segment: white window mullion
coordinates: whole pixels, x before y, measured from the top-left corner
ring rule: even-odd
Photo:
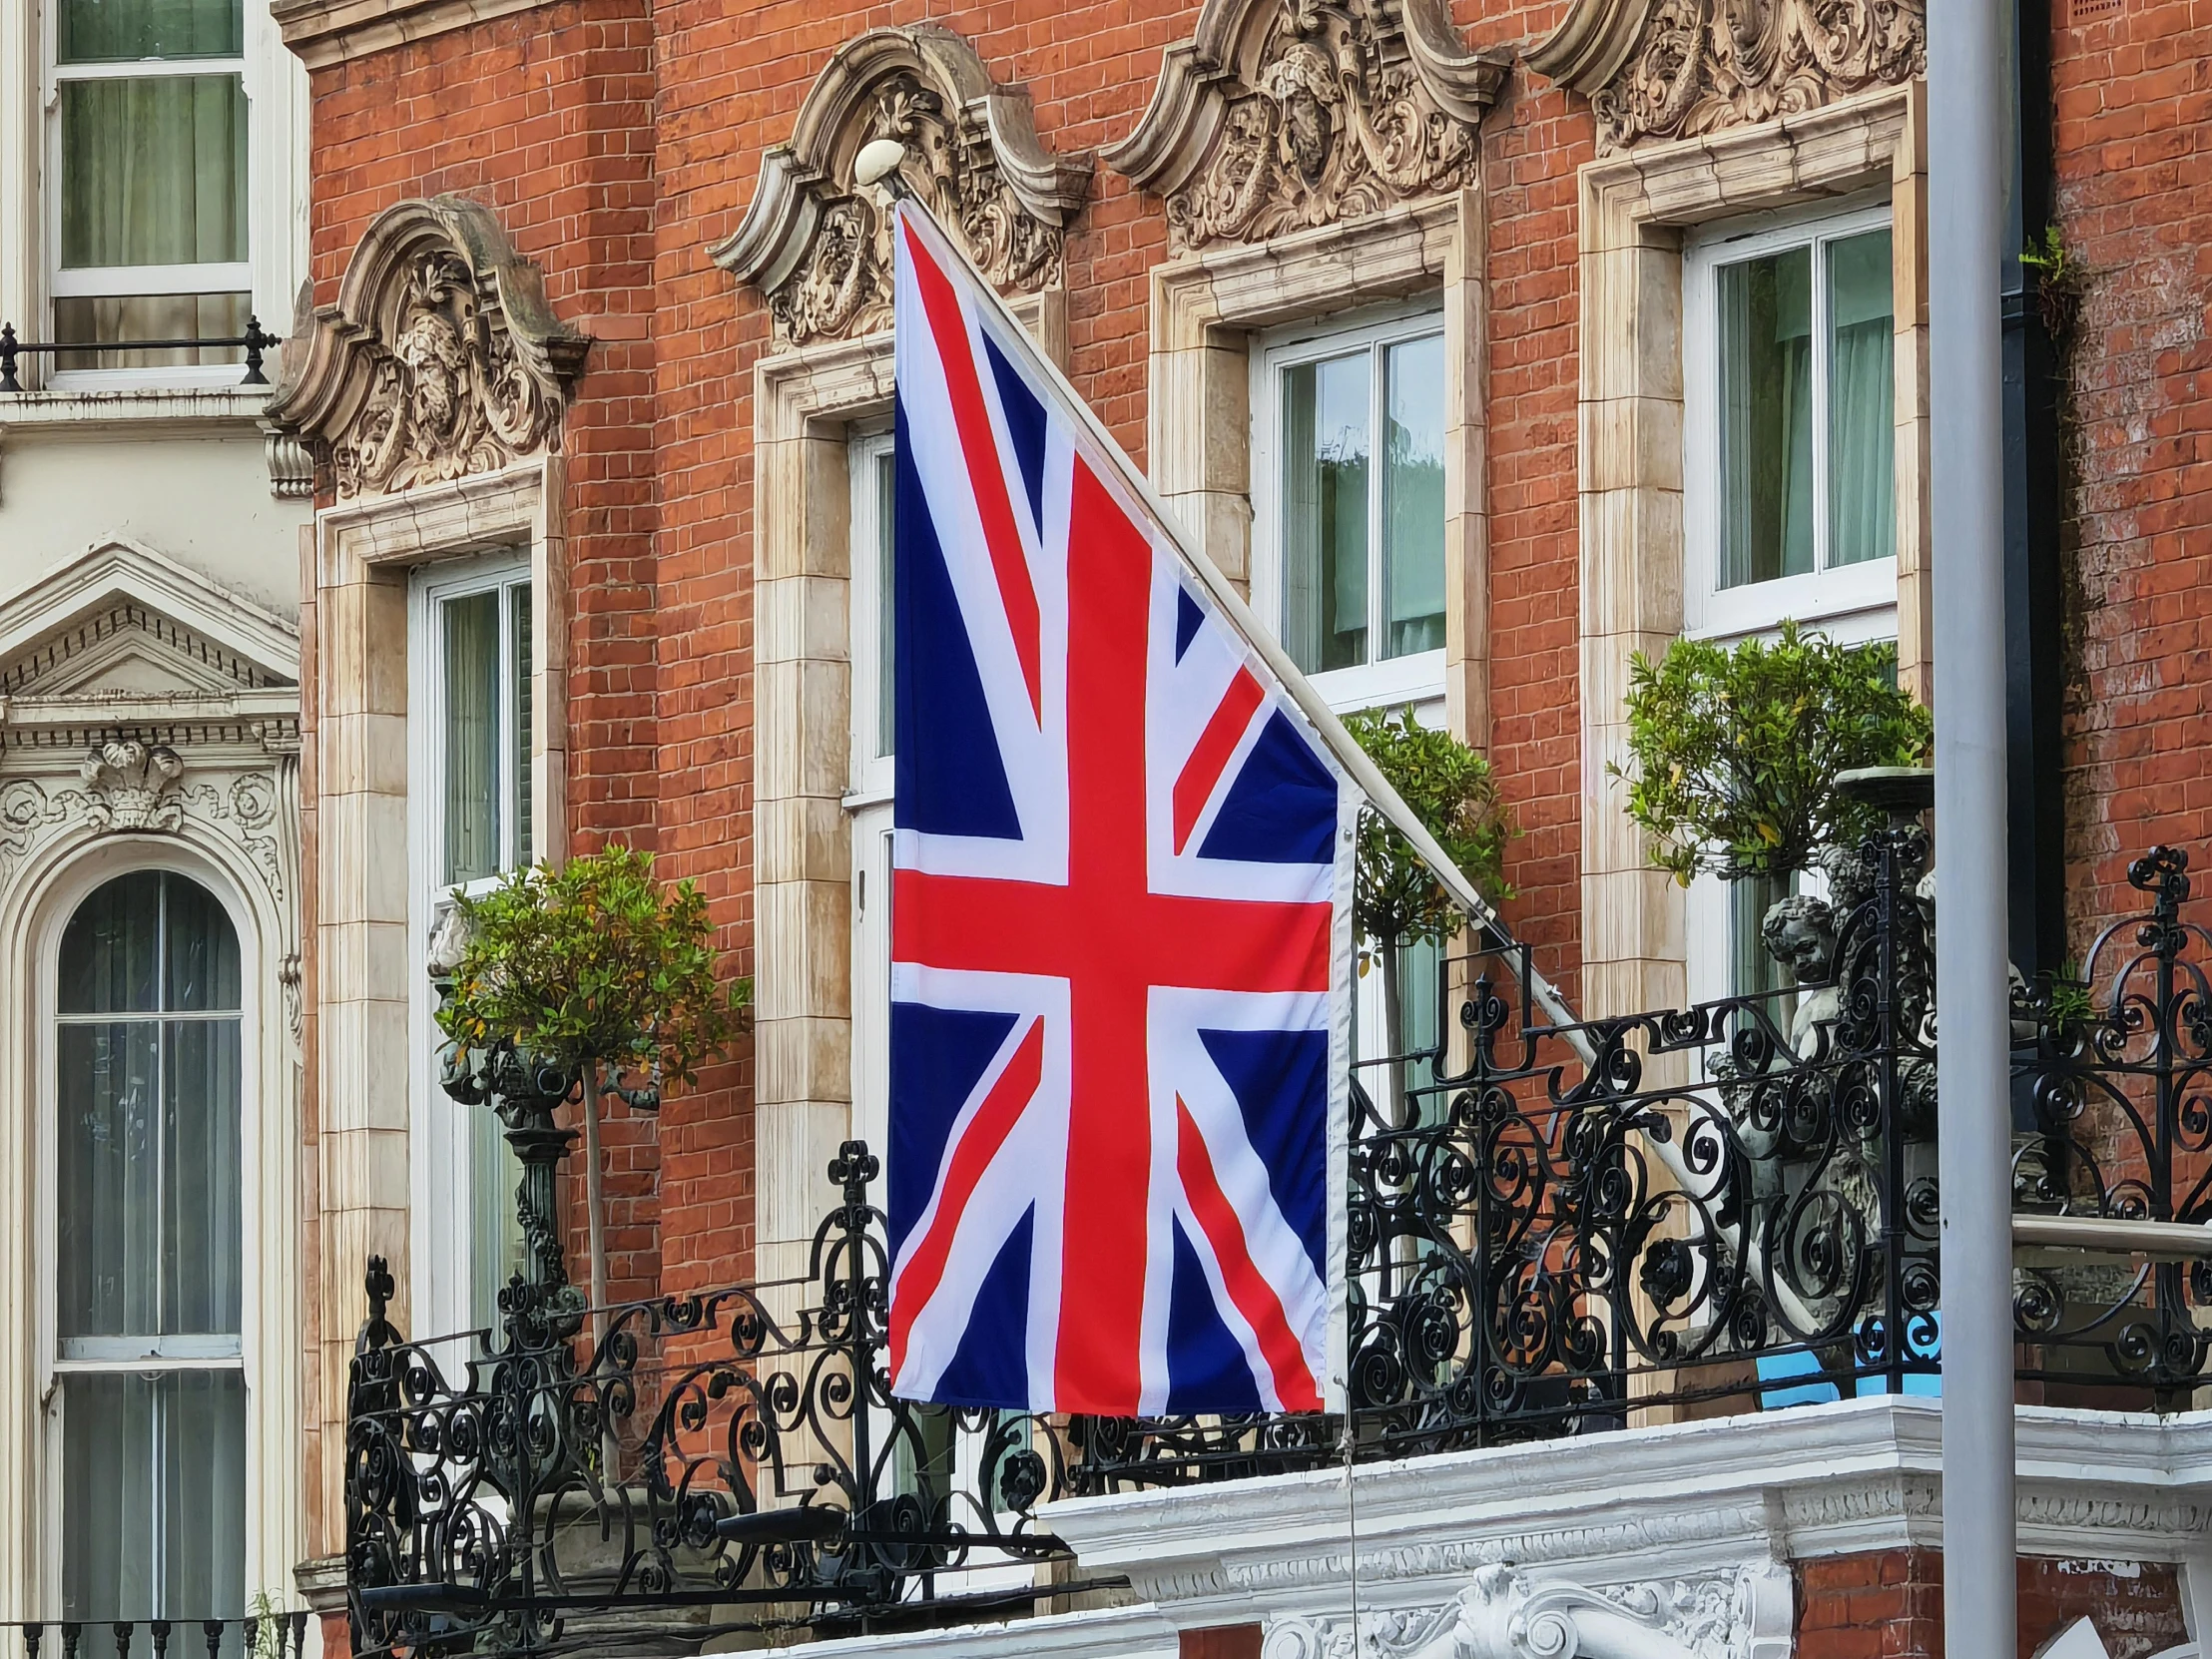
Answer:
[[[1809,347],[1812,384],[1813,544],[1815,574],[1825,574],[1831,567],[1829,543],[1831,513],[1829,509],[1830,435],[1827,259],[1833,238],[1823,237],[1815,239],[1810,250]]]

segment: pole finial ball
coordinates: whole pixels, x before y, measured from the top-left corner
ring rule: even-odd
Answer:
[[[891,188],[895,190],[895,176],[905,157],[904,146],[895,138],[878,138],[863,146],[855,159],[853,176],[855,184],[863,190],[891,180]]]

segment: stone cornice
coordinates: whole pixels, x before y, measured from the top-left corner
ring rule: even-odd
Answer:
[[[854,189],[851,170],[859,150],[873,138],[894,137],[906,147],[903,181],[964,247],[980,271],[1002,290],[1033,293],[1062,279],[1065,232],[1087,196],[1093,161],[1087,153],[1061,156],[1045,150],[1037,136],[1026,90],[997,84],[964,38],[935,24],[869,30],[840,46],[807,94],[790,141],[767,152],[757,192],[736,234],[710,251],[715,262],[768,295],[783,344],[856,336],[887,325],[890,300],[888,219],[871,195]]]
[[[1590,98],[1602,153],[1645,141],[1686,138],[1798,114],[1875,87],[1899,85],[1925,73],[1925,0],[1577,0],[1557,29],[1525,54],[1529,68]]]
[[[548,0],[276,0],[271,9],[285,46],[311,69],[328,67],[487,20],[537,8]]]
[[[1178,251],[1225,243],[1264,241],[1291,231],[1362,217],[1409,200],[1456,191],[1473,183],[1478,167],[1476,127],[1504,81],[1506,59],[1466,48],[1441,0],[1206,0],[1191,38],[1168,48],[1148,111],[1127,138],[1105,151],[1105,162],[1142,188],[1166,197],[1172,244]]]
[[[1940,1413],[1934,1401],[1870,1399],[1751,1416],[1596,1435],[1365,1466],[1357,1474],[1362,1595],[1380,1607],[1434,1604],[1443,1586],[1500,1561],[1593,1585],[1732,1571],[1751,1564],[1937,1542],[1940,1522]],[[1073,1545],[1086,1573],[1123,1573],[1179,1627],[1332,1611],[1349,1579],[1346,1493],[1339,1469],[1299,1475],[1063,1501],[1049,1507],[1041,1522]],[[2020,1550],[2026,1554],[2176,1560],[2198,1548],[2212,1516],[2212,1412],[2166,1418],[2025,1407],[2018,1414]]]
[[[282,380],[266,409],[266,427],[308,448],[339,499],[390,494],[506,466],[522,457],[559,450],[568,384],[581,372],[591,339],[557,319],[545,299],[539,270],[511,247],[489,209],[460,197],[401,202],[378,216],[361,236],[341,279],[337,301],[298,319],[284,351]]]

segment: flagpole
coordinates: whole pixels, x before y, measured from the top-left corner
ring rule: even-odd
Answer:
[[[1206,554],[1188,541],[1178,519],[1047,353],[1035,357],[1118,477],[1159,525],[1177,554],[1283,685],[1370,805],[1410,843],[1454,902],[1474,921],[1492,948],[1518,953],[1517,977],[1548,1021],[1562,1028],[1586,1064],[1593,1059],[1591,1047],[1567,1001],[1538,970],[1492,906],[1451,859],[1272,634],[1260,624],[1241,595]],[[1026,327],[919,199],[906,190],[897,169],[904,150],[896,140],[878,139],[863,148],[855,164],[855,181],[860,187],[879,186],[931,223],[1004,323],[1026,338]]]

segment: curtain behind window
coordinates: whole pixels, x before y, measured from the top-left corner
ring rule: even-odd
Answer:
[[[1719,275],[1722,476],[1722,587],[1730,587],[1810,572],[1814,568],[1811,249],[1800,248],[1722,268]]]
[[[1891,557],[1895,546],[1894,328],[1891,232],[1884,230],[1834,243],[1829,250],[1829,458],[1830,564],[1834,566]]]
[[[1283,641],[1297,665],[1308,674],[1360,665],[1368,660],[1367,610],[1371,355],[1361,353],[1293,367],[1283,372],[1284,452],[1281,537],[1285,591]]]
[[[1444,353],[1441,335],[1390,345],[1385,354],[1384,584],[1388,632],[1384,655],[1395,658],[1444,646],[1444,501],[1443,474]]]

